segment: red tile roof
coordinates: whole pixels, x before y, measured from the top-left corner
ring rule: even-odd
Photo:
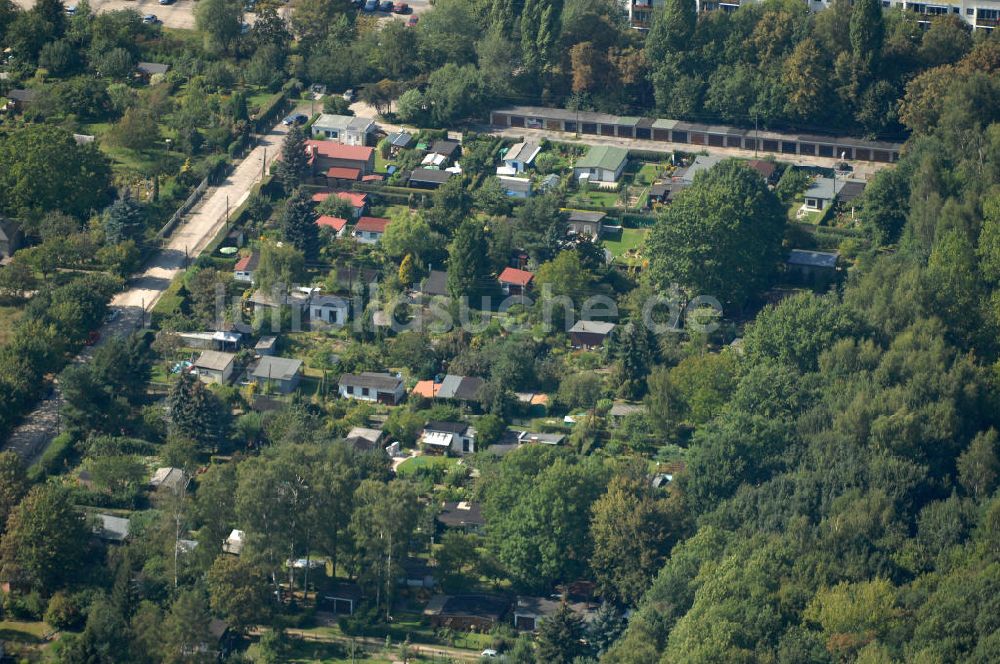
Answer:
[[[763,160],[750,160],[747,165],[752,169],[759,173],[766,179],[771,177],[776,169],[776,165],[775,163]]]
[[[319,203],[325,201],[331,194],[331,192],[317,192],[312,197],[312,203]]]
[[[337,192],[338,197],[351,203],[356,208],[364,207],[367,203],[367,195],[363,193],[343,192]]]
[[[331,178],[354,181],[358,180],[361,172],[360,169],[343,167],[330,167],[326,173],[327,177]]]
[[[385,179],[383,175],[379,174],[370,174],[362,177],[361,180],[363,182],[381,182]]]
[[[247,271],[250,267],[252,262],[256,263],[254,254],[250,254],[241,258],[236,264],[234,268],[234,271],[242,272]]]
[[[434,398],[441,386],[433,380],[424,380],[422,381],[418,381],[410,393],[428,398]]]
[[[310,140],[306,142],[307,149],[311,149],[314,153],[326,158],[347,160],[366,161],[372,158],[374,151],[373,147],[344,145],[333,141],[318,141]]]
[[[362,231],[384,233],[387,226],[392,220],[384,218],[369,217],[365,216],[360,218],[356,226],[356,231]]]
[[[339,233],[347,225],[347,220],[342,218],[325,215],[320,215],[315,222],[319,227],[328,227],[333,229]]]
[[[522,287],[528,285],[534,277],[533,273],[515,268],[511,267],[507,267],[499,274],[499,282],[517,285]]]

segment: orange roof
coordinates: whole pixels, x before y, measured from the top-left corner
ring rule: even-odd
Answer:
[[[333,229],[337,232],[339,232],[347,225],[347,220],[342,218],[325,215],[320,215],[315,222],[319,227],[328,227]]]
[[[311,149],[312,152],[326,158],[359,161],[367,161],[372,158],[374,151],[373,147],[344,145],[333,141],[320,141],[310,140],[306,142],[307,149]]]
[[[370,174],[362,177],[361,180],[363,182],[379,182],[384,181],[384,176],[380,174]]]
[[[391,221],[390,219],[364,216],[359,219],[355,229],[361,231],[376,232],[383,233],[388,225]]]
[[[327,170],[326,176],[331,178],[355,181],[359,179],[361,171],[357,168],[337,167],[332,167]]]
[[[337,192],[338,197],[351,203],[356,208],[363,208],[367,203],[367,195],[363,193],[345,192]]]
[[[500,282],[512,284],[520,286],[525,286],[529,284],[533,278],[533,273],[515,268],[507,267],[500,274],[498,278]]]
[[[312,202],[319,203],[325,201],[331,194],[331,192],[318,192],[312,196]]]
[[[242,257],[236,264],[234,268],[235,271],[246,271],[254,269],[256,267],[257,259],[256,254],[252,253]]]
[[[440,384],[434,382],[434,380],[424,380],[422,381],[418,381],[411,392],[411,394],[422,396],[428,398],[435,398],[440,387]]]

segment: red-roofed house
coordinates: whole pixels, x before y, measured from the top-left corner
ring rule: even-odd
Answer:
[[[306,149],[311,158],[314,173],[326,173],[331,168],[337,167],[358,169],[362,176],[374,171],[375,161],[374,148],[363,146],[345,145],[331,141],[322,141],[308,140],[306,144]]]
[[[234,280],[247,283],[253,283],[254,279],[254,273],[259,263],[260,254],[255,251],[250,254],[243,257],[238,261],[234,267]]]
[[[507,267],[499,275],[498,280],[504,293],[508,295],[523,295],[528,288],[533,278],[533,273],[523,270],[511,267]]]
[[[424,380],[422,381],[418,381],[411,392],[412,395],[421,396],[430,399],[435,398],[440,387],[440,383],[437,383],[433,380]]]
[[[767,184],[774,184],[776,179],[776,165],[773,161],[760,160],[756,160],[747,161],[747,166],[758,172]]]
[[[311,200],[315,204],[321,203],[331,196],[331,192],[318,192],[313,195]]]
[[[376,243],[380,240],[391,220],[390,219],[373,217],[360,217],[354,231],[354,237],[360,242],[370,244]]]
[[[316,220],[315,224],[321,228],[330,228],[336,237],[343,237],[347,224],[347,219],[325,215],[321,215]]]
[[[354,182],[359,180],[361,176],[361,169],[344,167],[331,167],[326,172],[327,181]]]
[[[351,192],[337,192],[337,197],[350,203],[353,209],[353,219],[359,219],[363,215],[366,209],[368,201],[367,195],[363,193]]]

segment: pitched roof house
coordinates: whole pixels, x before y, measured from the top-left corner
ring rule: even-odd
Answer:
[[[286,358],[271,356],[263,356],[250,370],[249,377],[259,384],[274,386],[279,393],[286,394],[292,392],[297,386],[301,377],[301,371],[303,364],[302,360],[291,358]]]
[[[350,309],[349,302],[345,299],[335,295],[322,294],[313,296],[309,304],[310,320],[328,325],[342,326],[347,323]]]
[[[234,267],[234,280],[236,281],[253,284],[254,279],[254,274],[259,264],[260,256],[258,251],[253,251],[239,259]]]
[[[157,489],[163,489],[178,494],[184,491],[190,477],[181,469],[170,467],[161,467],[155,471],[149,483],[150,487]]]
[[[506,599],[497,596],[480,594],[450,595],[435,595],[425,607],[423,614],[435,628],[446,627],[455,630],[475,630],[481,632],[487,632],[507,615],[511,605]]]
[[[363,215],[368,205],[368,198],[367,194],[355,192],[337,192],[337,197],[349,203],[353,209],[353,216],[356,220]]]
[[[332,167],[341,167],[357,169],[364,175],[373,172],[375,167],[374,148],[358,145],[346,145],[330,141],[307,140],[305,146],[315,173],[325,173]]]
[[[616,182],[620,179],[628,160],[628,150],[620,147],[607,145],[598,145],[590,147],[586,155],[574,164],[574,177],[578,179],[587,179],[591,181],[606,182]]]
[[[345,233],[347,225],[347,219],[325,215],[320,215],[316,220],[315,224],[321,228],[330,229],[336,237],[342,237]]]
[[[462,529],[468,532],[479,532],[485,525],[485,521],[482,515],[480,504],[471,502],[462,501],[458,502],[443,502],[441,511],[436,518],[436,521],[446,528]]]
[[[607,337],[615,327],[614,323],[599,321],[593,321],[579,320],[569,329],[569,334],[573,347],[578,348],[595,348],[601,346]]]
[[[604,221],[606,214],[602,212],[575,210],[570,210],[567,221],[568,225],[568,233],[583,236],[585,235],[594,238],[598,238],[604,233]]]
[[[354,230],[353,235],[358,242],[369,244],[374,244],[378,242],[384,234],[386,229],[391,222],[391,219],[385,218],[363,216],[358,221]]]
[[[424,295],[431,296],[448,296],[449,292],[447,286],[447,272],[440,270],[430,270],[427,276],[422,283],[420,290]]]
[[[514,145],[504,154],[503,159],[504,165],[519,173],[523,172],[529,168],[537,156],[541,151],[541,147],[536,143],[532,141],[523,141]]]
[[[436,189],[450,179],[454,174],[449,171],[426,168],[417,168],[412,171],[408,180],[410,187],[429,189]]]
[[[507,267],[498,275],[498,280],[504,293],[510,295],[522,295],[528,288],[534,276],[531,272],[511,267]]]
[[[461,148],[461,144],[455,141],[445,140],[436,140],[431,146],[429,153],[443,156],[446,160],[451,161],[455,160],[457,158]]]
[[[193,365],[193,369],[201,381],[207,383],[227,384],[231,379],[235,363],[236,354],[212,350],[204,350]]]
[[[475,449],[476,430],[466,422],[428,421],[421,433],[420,445],[427,452],[446,454],[450,453],[459,455],[474,453]]]
[[[353,182],[357,182],[361,177],[361,170],[357,168],[336,166],[328,168],[325,174],[328,180],[338,181],[342,184]]]
[[[508,197],[524,199],[530,197],[532,193],[532,186],[530,178],[499,175],[498,178],[501,188]]]
[[[94,534],[100,539],[111,542],[123,542],[128,538],[130,530],[130,519],[119,517],[107,514],[100,513],[96,514],[97,522],[94,529]]]
[[[401,402],[405,395],[403,381],[400,376],[386,373],[364,372],[358,374],[343,374],[340,378],[338,385],[339,395],[343,398],[351,398],[359,400],[395,405]]]
[[[144,82],[149,82],[155,77],[162,78],[170,70],[170,65],[166,64],[149,62],[139,62],[136,66],[136,76]]]

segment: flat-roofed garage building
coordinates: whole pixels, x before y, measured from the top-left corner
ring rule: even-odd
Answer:
[[[582,135],[636,139],[708,147],[740,149],[782,155],[796,155],[888,163],[898,161],[902,147],[901,143],[882,141],[869,141],[855,138],[813,134],[782,133],[770,131],[747,129],[725,125],[711,125],[668,119],[658,119],[532,106],[515,106],[491,111],[491,124],[498,127],[536,129]]]

